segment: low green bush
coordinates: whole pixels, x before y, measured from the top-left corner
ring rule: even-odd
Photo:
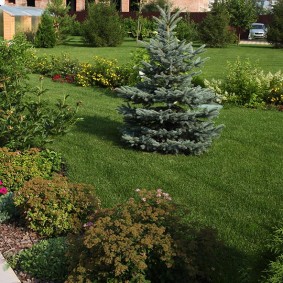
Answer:
[[[10,192],[16,191],[23,186],[24,182],[36,177],[50,178],[56,172],[61,172],[63,163],[61,155],[55,151],[47,150],[41,150],[34,148],[22,151],[12,151],[7,148],[0,148],[0,173],[1,179]]]
[[[56,174],[51,180],[44,179],[41,177],[37,177],[25,182],[23,186],[14,194],[14,202],[18,209],[21,217],[29,228],[43,236],[57,236],[64,235],[70,232],[74,233],[79,231],[87,220],[88,215],[92,213],[99,208],[99,200],[94,194],[94,189],[92,186],[83,184],[73,184],[68,182],[67,178]]]
[[[274,235],[272,240],[268,245],[269,250],[274,254],[275,259],[270,262],[268,267],[266,271],[264,272],[266,273],[262,282],[267,283],[282,283],[283,281],[283,221],[280,226],[275,230]]]
[[[185,40],[189,42],[196,41],[199,39],[198,31],[198,27],[197,24],[192,21],[191,23],[189,18],[185,18],[180,21],[179,21],[175,30],[176,31],[176,35],[179,40]]]
[[[168,194],[159,189],[155,191],[137,190],[138,196],[112,209],[104,209],[95,214],[91,220],[86,225],[83,235],[70,238],[69,258],[73,258],[70,264],[72,271],[66,282],[74,282],[78,283],[87,282],[178,282],[208,282],[215,275],[217,262],[215,255],[218,244],[214,229],[197,229],[194,224],[182,221],[182,215],[187,211],[174,203]]]
[[[56,283],[64,282],[67,276],[68,272],[67,259],[65,255],[67,248],[67,240],[63,237],[58,237],[39,241],[39,242],[34,244],[31,248],[20,251],[18,254],[9,259],[9,263],[12,268],[22,271],[32,276],[37,279],[48,281]]]

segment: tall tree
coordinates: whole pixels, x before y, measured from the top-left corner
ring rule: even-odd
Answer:
[[[258,16],[257,13],[257,7],[255,1],[256,0],[227,0],[227,6],[230,16],[230,25],[236,28],[238,37],[238,41],[240,41],[240,37],[241,31],[248,29],[252,23],[256,21]]]
[[[278,0],[273,7],[272,12],[272,20],[269,27],[267,34],[267,39],[274,47],[279,48],[283,48],[283,0]]]
[[[149,62],[143,62],[143,66],[140,70],[143,74],[142,82],[133,87],[125,86],[118,89],[119,96],[125,99],[126,104],[121,106],[118,110],[124,117],[124,127],[122,131],[122,139],[129,146],[146,151],[166,153],[180,153],[197,155],[207,150],[215,137],[219,135],[222,126],[215,126],[213,120],[219,113],[219,106],[215,102],[215,95],[211,90],[193,86],[192,77],[199,73],[193,69],[200,66],[203,61],[197,55],[203,52],[203,47],[194,50],[191,43],[188,44],[184,41],[179,41],[175,35],[174,30],[180,19],[180,11],[172,15],[170,8],[160,9],[161,19],[154,18],[158,24],[158,30],[156,36],[151,39],[149,43],[144,43],[149,55]]]

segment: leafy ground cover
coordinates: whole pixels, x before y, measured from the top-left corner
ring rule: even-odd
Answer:
[[[281,217],[282,199],[282,186],[280,157],[283,151],[281,126],[282,122],[282,111],[268,111],[231,107],[225,107],[221,112],[218,122],[226,125],[220,139],[216,141],[208,153],[198,157],[166,155],[143,153],[124,148],[121,144],[118,128],[122,125],[122,118],[117,112],[117,108],[123,102],[113,92],[96,88],[83,88],[68,84],[55,83],[46,78],[43,85],[49,89],[46,99],[54,101],[65,94],[70,94],[70,103],[82,102],[78,115],[85,119],[76,125],[68,135],[56,141],[52,148],[60,152],[66,159],[70,179],[75,182],[89,183],[93,185],[104,206],[110,207],[129,198],[136,188],[161,188],[169,192],[174,199],[189,206],[191,210],[191,218],[218,229],[221,238],[227,247],[223,255],[225,259],[225,269],[224,282],[255,282],[260,276],[264,255],[266,241],[270,236],[271,229]],[[233,46],[226,49],[210,49],[205,53],[212,59],[205,64],[203,75],[209,78],[218,76],[221,78],[224,62],[244,55],[253,60],[259,59],[260,67],[267,71],[276,71],[280,69],[279,60],[282,51],[264,47]],[[94,55],[116,58],[122,63],[129,56],[129,52],[135,49],[135,43],[126,41],[121,48],[91,49]],[[61,47],[50,52],[78,52],[80,60],[86,61],[89,55],[86,47]],[[38,76],[33,75],[30,82],[37,84]],[[275,63],[272,70],[269,64],[272,59]]]

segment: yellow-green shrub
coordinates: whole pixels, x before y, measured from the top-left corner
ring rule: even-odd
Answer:
[[[34,177],[50,178],[55,172],[59,172],[61,170],[62,162],[62,158],[60,154],[53,151],[47,150],[42,150],[34,148],[28,150],[20,151],[12,151],[7,148],[0,148],[0,173],[1,179],[9,191],[16,191],[21,188],[24,182],[29,180]]]
[[[34,178],[24,183],[23,187],[18,190],[14,196],[14,204],[18,207],[21,217],[29,228],[43,236],[53,236],[64,235],[70,232],[78,232],[87,220],[88,215],[98,209],[100,204],[98,199],[94,194],[94,189],[91,185],[69,183],[66,177],[56,175],[50,180],[44,179],[40,177]]]

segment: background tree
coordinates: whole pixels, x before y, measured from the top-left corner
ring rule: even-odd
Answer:
[[[56,38],[55,29],[53,23],[53,19],[49,12],[45,11],[42,16],[41,19],[38,29],[35,36],[34,43],[35,47],[42,48],[52,48],[55,46],[56,42]]]
[[[71,32],[75,16],[70,16],[69,13],[69,9],[71,8],[64,3],[63,0],[52,0],[48,3],[47,7],[47,11],[53,16],[54,25],[56,33],[56,44],[60,44],[63,43]]]
[[[125,33],[123,24],[122,20],[119,15],[114,4],[107,2],[100,1],[99,3],[93,3],[89,5],[88,10],[88,14],[83,26],[83,31],[82,32],[85,42],[92,46],[117,46],[121,44],[124,38]]]
[[[206,18],[200,23],[199,30],[199,36],[201,41],[210,47],[224,47],[231,43],[235,42],[235,38],[234,34],[230,29],[229,25],[230,21],[230,16],[225,3],[221,1],[217,2],[217,1],[212,4],[212,8],[210,12]]]
[[[283,48],[283,0],[278,0],[273,7],[271,14],[272,14],[272,20],[269,27],[267,34],[267,41],[277,48]]]
[[[193,21],[191,21],[189,12],[188,14],[187,12],[183,17],[178,23],[175,30],[176,32],[176,36],[177,36],[179,40],[187,40],[188,42],[193,41],[195,41],[199,39],[198,29],[198,25]]]
[[[257,20],[258,14],[257,16],[257,11],[256,4],[254,0],[227,0],[226,4],[230,15],[230,25],[236,28],[238,37],[238,41],[240,41],[240,35],[242,30],[245,30],[249,28],[251,24]]]
[[[185,41],[180,42],[175,35],[174,30],[180,18],[180,11],[171,16],[170,7],[165,10],[160,9],[161,19],[155,18],[158,24],[157,35],[148,43],[144,43],[149,55],[149,61],[143,63],[141,70],[143,74],[142,82],[133,87],[126,86],[118,89],[119,96],[125,99],[126,105],[122,105],[118,110],[124,117],[124,127],[122,131],[122,140],[131,147],[147,151],[155,151],[163,153],[169,153],[200,154],[208,149],[212,142],[213,138],[219,135],[222,126],[215,126],[212,120],[219,115],[219,105],[214,104],[215,95],[211,90],[192,86],[192,77],[198,73],[194,69],[202,64],[203,60],[195,57],[203,51],[203,47],[194,50],[191,43],[187,45]]]

